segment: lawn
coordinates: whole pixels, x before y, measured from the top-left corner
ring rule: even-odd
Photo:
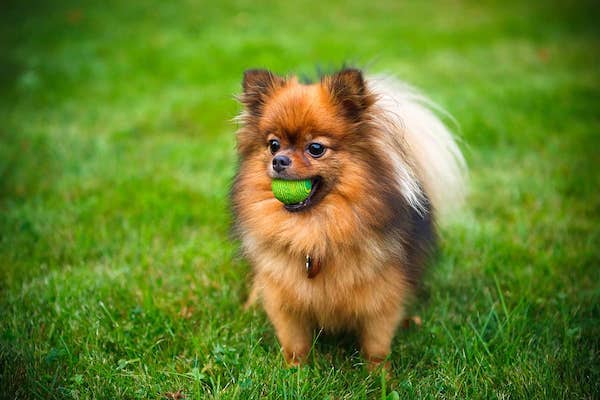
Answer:
[[[189,398],[530,398],[600,398],[600,38],[599,9],[595,2],[396,2],[225,2],[111,1],[10,1],[0,6],[0,398],[159,399],[177,391]],[[470,195],[465,207],[442,225],[442,246],[426,279],[424,292],[411,310],[423,319],[422,327],[400,331],[394,342],[390,377],[367,372],[351,337],[321,337],[316,343],[307,367],[285,369],[272,327],[261,310],[242,311],[250,268],[229,236],[230,216],[227,195],[236,166],[233,118],[241,107],[234,101],[244,68],[266,67],[280,73],[310,74],[345,63],[396,75],[420,87],[453,116],[470,169]]]

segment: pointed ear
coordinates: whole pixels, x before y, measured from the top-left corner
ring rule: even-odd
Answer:
[[[259,116],[262,110],[264,103],[273,92],[276,89],[282,87],[285,83],[285,79],[273,74],[269,71],[264,69],[251,69],[244,72],[243,83],[243,93],[240,99],[242,103],[252,115]]]
[[[331,76],[324,79],[324,83],[328,89],[332,98],[342,109],[347,117],[353,121],[357,121],[361,119],[362,115],[367,108],[374,103],[374,98],[368,91],[361,71],[353,68],[347,68],[338,72]]]

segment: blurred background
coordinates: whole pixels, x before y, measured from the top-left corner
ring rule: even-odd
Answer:
[[[600,276],[599,233],[600,30],[598,2],[392,1],[299,2],[201,1],[6,1],[0,3],[0,398],[187,398],[221,397],[344,398],[373,396],[488,398],[593,398],[599,396]],[[318,343],[311,365],[297,370],[284,370],[272,329],[261,311],[242,313],[249,267],[237,254],[237,245],[230,240],[227,195],[236,165],[233,117],[241,110],[235,99],[244,69],[262,67],[283,74],[316,75],[319,69],[332,70],[345,64],[396,75],[422,89],[455,119],[444,118],[460,138],[471,172],[471,194],[467,206],[443,232],[442,251],[426,281],[429,297],[413,309],[425,320],[422,329],[402,332],[395,341],[392,373],[387,382],[366,373],[352,341],[336,347],[335,341]]]

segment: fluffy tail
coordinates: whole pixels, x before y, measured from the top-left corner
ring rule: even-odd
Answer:
[[[399,176],[404,188],[403,192],[411,205],[418,209],[421,205],[419,200],[420,194],[413,191],[424,190],[436,213],[443,216],[447,215],[461,204],[466,193],[466,180],[467,170],[464,158],[453,136],[432,110],[444,112],[441,109],[413,88],[404,83],[389,77],[376,76],[368,79],[368,87],[377,98],[376,105],[380,112],[376,113],[376,123],[384,129],[400,147],[407,160],[397,167]],[[407,182],[414,178],[419,182]]]

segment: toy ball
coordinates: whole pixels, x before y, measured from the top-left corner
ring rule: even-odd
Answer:
[[[312,184],[311,179],[297,180],[272,179],[272,191],[276,199],[287,205],[299,203],[307,199],[312,189]]]

